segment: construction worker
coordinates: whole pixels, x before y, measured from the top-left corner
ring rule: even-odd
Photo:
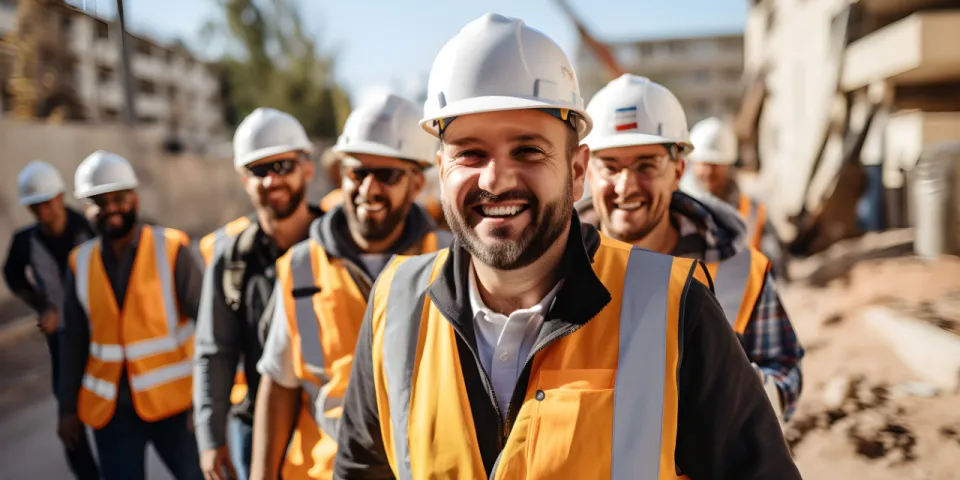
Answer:
[[[336,447],[337,417],[350,373],[351,360],[371,285],[393,254],[431,252],[449,245],[449,233],[436,231],[434,223],[414,201],[425,181],[422,170],[435,160],[437,142],[417,125],[423,109],[409,101],[393,95],[384,95],[365,103],[351,113],[334,149],[342,159],[342,189],[346,202],[311,225],[309,240],[298,244],[278,262],[276,309],[268,341],[259,365],[262,376],[255,418],[253,479],[286,479],[331,478]],[[295,427],[292,440],[288,433]]]
[[[769,260],[748,242],[743,222],[735,210],[712,197],[699,201],[677,189],[685,166],[685,159],[692,149],[681,104],[668,89],[643,77],[626,74],[606,85],[594,96],[586,109],[597,125],[583,143],[590,147],[591,155],[587,176],[592,192],[592,202],[580,209],[595,211],[601,231],[612,238],[661,253],[700,260],[706,263],[716,286],[716,295],[747,356],[756,367],[775,409],[789,419],[800,393],[802,380],[800,366],[803,350],[778,295]]]
[[[778,277],[785,278],[786,268],[784,250],[776,231],[768,221],[766,206],[741,191],[735,178],[735,164],[738,158],[738,140],[731,124],[716,117],[711,117],[697,123],[690,131],[690,140],[694,147],[688,158],[691,162],[696,183],[685,185],[681,181],[681,188],[687,193],[699,198],[706,192],[726,202],[736,208],[746,221],[746,239],[749,245],[761,251],[773,262],[774,270]]]
[[[208,479],[236,478],[245,480],[249,477],[255,402],[259,375],[256,371],[270,319],[270,304],[276,274],[275,262],[291,246],[306,238],[309,224],[323,213],[320,208],[307,203],[307,188],[315,172],[311,157],[313,146],[301,124],[292,115],[269,108],[258,108],[241,122],[233,136],[234,165],[256,211],[256,221],[239,228],[243,221],[238,219],[226,226],[220,238],[221,248],[215,248],[204,278],[196,341],[196,369],[194,375],[194,407],[197,442],[201,453],[201,468]],[[238,370],[243,372],[241,383],[233,377]]]
[[[256,220],[256,215],[249,215],[234,219],[216,230],[204,236],[199,243],[199,248],[206,266],[210,265],[215,255],[223,249],[229,243],[229,239],[240,233]]]
[[[75,442],[83,433],[82,424],[93,428],[104,480],[145,479],[145,455],[148,442],[177,480],[203,479],[190,423],[194,319],[197,312],[203,270],[182,231],[141,223],[138,218],[138,180],[131,165],[122,156],[99,150],[83,160],[76,170],[74,196],[88,201],[86,214],[94,219],[99,235],[72,250],[65,280],[64,329],[61,347],[60,437],[66,442]]]
[[[35,160],[30,162],[20,171],[17,180],[20,206],[27,206],[37,222],[15,233],[3,269],[4,278],[10,291],[36,312],[38,326],[45,335],[51,359],[53,393],[57,394],[60,368],[59,359],[60,320],[63,301],[62,280],[70,251],[77,245],[93,237],[95,233],[82,214],[66,207],[64,199],[64,182],[55,167],[43,161]],[[74,442],[64,445],[69,467],[78,480],[99,480],[99,474],[86,435],[82,435]]]
[[[592,129],[570,61],[556,42],[519,20],[489,13],[465,26],[439,53],[431,69],[423,126],[441,139],[440,171],[444,211],[456,239],[452,247],[430,255],[397,257],[377,279],[360,333],[340,424],[335,478],[600,478],[785,479],[801,478],[788,452],[772,408],[708,287],[692,278],[699,262],[653,253],[603,236],[579,221],[572,205],[582,195],[589,148],[577,144]]]

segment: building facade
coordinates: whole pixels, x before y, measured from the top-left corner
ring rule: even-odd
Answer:
[[[621,68],[625,71],[650,78],[668,87],[679,99],[685,110],[689,126],[709,116],[729,116],[735,113],[739,108],[744,57],[742,33],[606,43]],[[577,53],[576,66],[583,96],[588,99],[612,79],[588,46],[581,43]]]
[[[952,0],[752,0],[745,31],[745,78],[748,86],[736,123],[743,151],[758,159],[762,189],[773,220],[788,238],[797,237],[801,250],[818,251],[835,241],[864,231],[909,224],[908,176],[926,148],[940,141],[960,139],[960,47],[960,5]]]
[[[182,45],[164,45],[142,36],[129,34],[130,56],[134,89],[136,123],[143,125],[160,125],[177,135],[187,146],[199,150],[211,139],[222,137],[225,133],[222,117],[220,80],[216,67],[199,61]],[[108,21],[66,4],[47,8],[50,15],[57,17],[61,38],[65,39],[74,57],[73,66],[68,75],[76,93],[83,106],[82,120],[95,123],[112,123],[122,120],[124,108],[123,76],[120,65],[119,32],[116,22]],[[0,37],[14,33],[17,25],[17,2],[13,0],[0,0]],[[9,77],[11,69],[0,66],[0,74]],[[10,97],[6,97],[3,109],[9,110]]]

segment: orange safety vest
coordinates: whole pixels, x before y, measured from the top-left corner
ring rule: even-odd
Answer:
[[[678,478],[675,467],[678,406],[679,320],[682,296],[698,268],[696,261],[657,254],[602,236],[592,267],[613,298],[598,315],[574,332],[556,340],[533,355],[525,397],[515,421],[508,428],[506,440],[491,478],[500,480],[534,478],[631,478],[661,480]],[[449,251],[444,249],[436,254],[397,258],[381,273],[372,296],[372,364],[382,438],[389,464],[397,478],[440,478],[487,479],[486,473],[476,439],[477,428],[493,428],[488,425],[475,425],[461,368],[455,330],[424,292],[443,267]]]
[[[252,223],[250,217],[241,217],[232,221],[201,239],[199,246],[206,266],[210,265],[216,253],[218,253],[226,247],[230,239],[243,231]],[[248,389],[242,363],[239,363],[235,375],[235,382],[231,392],[230,399],[232,404],[236,405],[241,403],[246,396]]]
[[[99,238],[82,243],[71,252],[69,263],[75,278],[77,296],[89,321],[90,340],[89,353],[78,401],[78,416],[83,423],[97,429],[106,426],[114,414],[120,376],[126,367],[134,408],[141,419],[152,422],[167,418],[190,409],[192,401],[193,344],[194,323],[180,314],[173,280],[176,258],[180,249],[188,245],[188,237],[182,232],[157,226],[143,226],[122,309],[119,308],[101,257],[101,243]]]
[[[320,208],[325,212],[329,212],[342,203],[342,191],[339,187],[327,193],[321,200],[320,204]]]
[[[755,201],[746,195],[741,193],[739,200],[738,210],[741,216],[746,220],[748,244],[753,247],[759,249],[764,231],[764,227],[766,220],[766,208],[764,204]]]
[[[753,247],[747,247],[731,257],[720,262],[706,264],[707,268],[714,283],[715,296],[720,304],[729,323],[738,334],[743,334],[749,321],[753,318],[753,313],[762,292],[767,275],[771,267],[771,262],[760,251]]]
[[[312,239],[293,246],[277,263],[278,296],[275,319],[286,318],[291,337],[290,342],[294,370],[303,388],[303,399],[294,433],[289,444],[281,473],[285,480],[332,478],[334,457],[337,449],[336,430],[352,364],[352,356],[366,307],[367,295],[359,288],[342,260],[330,258],[320,244]],[[418,252],[432,252],[449,244],[452,237],[448,232],[431,232],[424,236],[418,247]]]

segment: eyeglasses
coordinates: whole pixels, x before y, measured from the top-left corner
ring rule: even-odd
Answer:
[[[625,166],[611,162],[606,162],[598,158],[593,159],[596,168],[596,172],[603,178],[610,180],[614,179],[624,172],[632,172],[642,179],[649,180],[655,179],[663,175],[671,159],[670,155],[656,155],[658,156],[642,157],[637,159],[633,164]]]
[[[295,159],[282,159],[272,162],[252,165],[245,168],[254,176],[259,178],[263,178],[267,176],[271,173],[275,173],[280,176],[284,176],[289,174],[296,170],[299,161]]]
[[[362,183],[367,176],[373,175],[376,181],[384,185],[390,186],[397,185],[401,180],[409,170],[403,168],[381,167],[372,168],[362,167],[343,167],[342,172],[354,182],[358,184]]]

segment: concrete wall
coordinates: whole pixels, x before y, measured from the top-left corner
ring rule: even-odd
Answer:
[[[67,199],[70,204],[78,208],[81,204],[72,198],[73,175],[76,167],[87,155],[99,149],[111,151],[123,155],[134,164],[141,184],[139,191],[142,217],[165,226],[182,229],[196,239],[225,223],[252,210],[248,197],[242,188],[230,158],[216,158],[187,155],[172,157],[159,152],[163,130],[139,128],[132,132],[119,125],[97,126],[79,124],[55,125],[39,124],[0,119],[0,251],[5,258],[12,234],[16,229],[33,221],[29,211],[18,204],[16,177],[21,168],[30,160],[39,159],[49,162],[59,169],[67,186]],[[309,199],[318,200],[329,186],[319,169]],[[0,289],[0,311],[10,297],[5,287]]]

